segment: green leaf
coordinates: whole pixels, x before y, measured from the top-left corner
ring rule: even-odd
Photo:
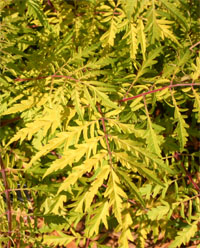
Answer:
[[[43,240],[43,244],[52,245],[56,246],[59,245],[66,245],[73,241],[75,238],[75,237],[68,235],[65,234],[59,231],[56,232],[60,235],[58,236],[48,235],[44,235]]]
[[[147,124],[147,129],[145,135],[145,137],[147,141],[147,146],[149,150],[150,151],[151,151],[156,154],[160,157],[161,157],[161,151],[160,147],[161,141],[160,137],[157,135],[156,134],[152,126],[152,123],[150,117],[149,119],[149,115],[147,115],[148,125]]]
[[[99,232],[99,227],[101,223],[102,222],[103,222],[107,230],[108,228],[107,218],[109,215],[109,206],[108,201],[103,201],[96,209],[92,209],[92,215],[90,219],[88,220],[85,231],[86,235],[86,236],[90,237],[94,235],[95,234],[97,235]]]
[[[48,24],[48,23],[47,19],[42,10],[42,8],[40,2],[37,0],[26,0],[26,2],[28,9],[27,8],[28,12],[28,15],[32,15],[33,17],[38,19],[42,25],[44,25],[46,27],[50,26]]]
[[[59,194],[62,190],[67,191],[69,190],[71,185],[74,185],[79,178],[81,178],[82,175],[87,172],[90,172],[94,166],[96,166],[100,163],[101,163],[104,158],[107,154],[105,151],[103,151],[100,153],[95,155],[89,159],[85,160],[83,165],[78,166],[74,167],[72,171],[68,177],[64,180],[59,188],[58,193]]]
[[[122,1],[125,5],[125,9],[124,7],[126,14],[126,15],[129,20],[130,22],[131,20],[132,15],[134,12],[134,10],[137,4],[137,1],[128,0],[124,0]]]
[[[144,31],[144,27],[142,19],[139,19],[138,28],[137,32],[139,41],[140,43],[143,56],[143,59],[145,62],[146,58],[146,39]]]
[[[98,97],[100,102],[102,102],[103,105],[110,108],[118,108],[118,106],[113,102],[109,99],[108,95],[104,94],[106,93],[101,92],[95,88],[93,88],[96,93],[97,97]]]
[[[179,247],[183,244],[185,245],[189,242],[192,237],[194,237],[194,236],[198,229],[197,224],[197,222],[194,222],[190,225],[188,225],[180,231],[179,230],[178,234],[175,239],[169,246],[169,248],[175,248]]]
[[[118,177],[114,171],[112,170],[111,170],[108,181],[107,188],[104,194],[104,197],[107,197],[109,200],[109,206],[112,206],[114,214],[119,224],[122,224],[122,212],[123,208],[122,201],[123,203],[122,197],[125,198],[127,198],[127,196],[123,190],[120,186],[120,181]]]
[[[126,173],[119,169],[117,170],[117,174],[119,174],[119,176],[132,191],[133,193],[137,198],[144,208],[145,208],[145,203],[139,190],[136,186],[127,175]]]
[[[166,206],[159,206],[155,208],[153,208],[149,210],[148,211],[147,215],[152,221],[155,220],[159,220],[163,219],[164,216],[167,215],[168,211],[169,213],[170,207],[169,205],[164,205]]]
[[[185,29],[188,30],[188,27],[187,22],[181,12],[177,9],[175,4],[171,3],[167,0],[161,0],[161,3],[170,11],[172,15],[176,17],[176,18]]]
[[[187,138],[189,135],[187,132],[186,128],[189,128],[189,126],[185,121],[179,110],[179,109],[176,104],[175,108],[175,112],[174,115],[175,121],[179,122],[178,123],[177,126],[175,130],[175,132],[177,135],[177,139],[179,140],[180,146],[180,151],[183,151],[185,145],[187,141]]]

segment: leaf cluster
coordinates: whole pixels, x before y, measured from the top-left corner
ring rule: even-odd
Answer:
[[[106,247],[106,240],[110,233],[118,233],[117,247],[128,248],[131,243],[143,248],[148,241],[153,245],[170,242],[169,248],[187,246],[198,241],[199,237],[200,202],[199,155],[200,89],[200,59],[198,33],[199,16],[193,12],[198,9],[198,1],[144,0],[72,0],[30,0],[18,1],[10,0],[0,2],[1,35],[0,42],[0,50],[2,61],[0,65],[1,104],[0,113],[1,162],[0,205],[2,220],[0,224],[0,242],[2,247],[11,242],[16,247],[24,247],[28,245],[32,247],[60,247],[74,241],[78,246],[93,247]],[[12,213],[11,218],[6,214],[7,208]],[[22,192],[20,201],[18,191]],[[11,201],[12,209],[7,205]]]

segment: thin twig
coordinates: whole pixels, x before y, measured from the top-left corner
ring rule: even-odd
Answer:
[[[86,243],[85,247],[88,248],[90,243],[90,239],[88,237]]]
[[[1,155],[0,156],[0,163],[2,176],[5,189],[5,193],[7,206],[8,211],[7,212],[8,228],[8,236],[11,236],[12,232],[12,219],[11,204],[9,190],[10,190],[9,187],[6,175],[5,168]],[[8,244],[7,248],[10,248],[11,246],[11,241],[9,238],[8,243]]]
[[[12,123],[21,119],[22,118],[18,116],[18,117],[13,118],[8,120],[3,120],[1,121],[0,119],[0,127],[2,127]]]
[[[193,45],[189,48],[191,50],[195,47],[200,44],[200,41],[199,41]]]
[[[112,166],[112,154],[109,143],[108,139],[108,135],[106,130],[105,119],[104,117],[99,103],[97,103],[97,106],[98,110],[102,117],[101,119],[103,128],[103,130],[105,137],[107,147],[109,156],[110,165]]]
[[[194,182],[191,175],[186,169],[183,162],[181,162],[181,165],[184,170],[186,175],[188,178],[190,182],[196,190],[200,193],[200,189],[198,185]]]
[[[189,83],[187,84],[179,84],[164,86],[164,87],[153,90],[148,91],[137,95],[132,97],[126,98],[122,98],[124,99],[119,100],[119,102],[124,102],[135,99],[140,97],[144,97],[146,95],[161,91],[168,88],[168,89],[178,87],[194,86],[200,86],[200,83]]]
[[[191,175],[186,169],[183,162],[181,162],[181,167],[184,169],[185,173],[188,178],[190,182],[196,190],[200,193],[200,189],[198,185],[194,182]],[[174,157],[178,162],[180,160],[180,156],[182,156],[182,154],[177,152],[174,153]]]
[[[52,8],[54,12],[57,12],[54,6],[51,1],[52,0],[47,0],[47,4]]]
[[[54,78],[65,78],[76,82],[80,82],[80,80],[74,78],[69,76],[62,75],[52,74],[54,75],[42,76],[41,76],[33,78],[16,78],[15,81],[23,82],[26,81],[36,80],[45,79],[49,77]]]

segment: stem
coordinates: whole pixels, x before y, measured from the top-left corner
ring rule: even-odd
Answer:
[[[15,81],[19,81],[21,82],[35,80],[45,79],[49,77],[56,78],[64,78],[75,81],[75,82],[79,82],[81,81],[69,76],[61,75],[54,74],[54,75],[43,76],[32,78],[26,78],[22,79],[20,78],[16,78]]]
[[[1,172],[2,176],[5,189],[5,194],[6,198],[7,208],[8,209],[7,212],[8,228],[8,236],[11,236],[12,230],[12,219],[11,204],[9,192],[10,189],[9,188],[8,182],[6,176],[5,168],[1,155],[0,156],[0,160]],[[11,240],[9,239],[7,248],[10,248],[11,246]]]
[[[191,175],[186,169],[182,161],[181,164],[181,165],[184,170],[186,175],[188,178],[190,182],[196,190],[200,193],[200,189],[198,185],[194,182]]]
[[[189,180],[197,191],[200,193],[200,189],[198,185],[194,182],[191,175],[186,169],[183,162],[181,162],[181,167],[184,169],[185,173]],[[180,156],[184,155],[183,154],[176,152],[174,153],[174,157],[178,162],[180,160]]]
[[[47,0],[47,4],[52,8],[54,12],[57,12],[54,6],[51,1],[52,0]]]
[[[84,247],[88,248],[90,243],[90,239],[88,238],[87,237],[86,246]]]
[[[109,160],[111,167],[112,165],[112,154],[109,143],[108,139],[108,135],[106,131],[105,119],[101,110],[100,104],[98,102],[97,105],[98,110],[102,117],[101,119],[103,128],[103,130],[105,137],[107,147],[109,156]]]
[[[195,47],[200,44],[200,41],[199,41],[193,45],[189,48],[191,50]]]
[[[4,120],[0,121],[0,127],[2,127],[14,122],[20,120],[21,119],[19,116],[12,119],[6,120]]]
[[[119,100],[119,102],[124,102],[138,98],[143,96],[144,97],[146,95],[161,91],[168,88],[169,89],[177,87],[193,86],[199,86],[200,84],[200,83],[189,83],[185,84],[179,84],[164,86],[164,87],[153,90],[148,91],[137,95],[132,97],[126,98]]]

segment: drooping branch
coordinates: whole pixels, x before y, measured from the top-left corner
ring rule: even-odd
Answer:
[[[0,154],[0,160],[1,172],[2,176],[5,189],[6,202],[7,206],[7,212],[8,228],[8,236],[11,236],[12,230],[12,219],[11,204],[9,191],[10,191],[6,175],[5,167],[1,156]],[[11,246],[11,241],[9,238],[8,244],[8,248],[12,247]]]

